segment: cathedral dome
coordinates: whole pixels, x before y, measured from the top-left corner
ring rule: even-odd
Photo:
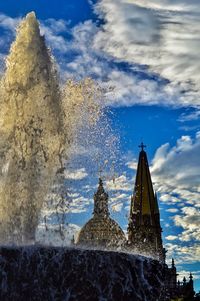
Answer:
[[[101,217],[95,216],[89,220],[83,227],[80,232],[78,238],[78,244],[94,247],[110,248],[114,247],[118,247],[122,245],[123,245],[126,240],[124,233],[120,227],[114,220],[109,217]]]
[[[98,190],[94,196],[94,213],[93,211],[94,216],[84,225],[79,234],[77,241],[77,245],[81,245],[90,247],[107,248],[116,248],[122,246],[126,241],[125,235],[120,227],[114,220],[109,217],[108,202],[108,194],[104,191],[103,184],[102,180],[100,178]]]

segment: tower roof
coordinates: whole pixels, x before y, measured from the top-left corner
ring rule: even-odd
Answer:
[[[144,149],[146,147],[143,143],[139,146],[141,149],[139,156],[134,191],[131,201],[130,216],[128,228],[128,240],[131,247],[136,249],[157,259],[165,263],[165,249],[163,249],[161,232],[162,234],[162,229],[160,226],[160,218],[158,202],[156,193],[154,193],[148,162],[147,155]]]
[[[161,226],[156,223],[159,223],[159,218],[155,218],[155,215],[159,215],[159,209],[158,205],[157,196],[154,192],[149,167],[146,151],[145,153],[144,149],[145,145],[143,143],[138,147],[141,147],[141,150],[139,154],[139,157],[137,169],[135,185],[134,190],[133,200],[131,206],[131,215],[134,213],[139,215],[140,224],[144,224],[148,216],[148,219],[151,225],[154,225]]]
[[[174,259],[172,257],[172,263],[171,267],[174,268],[175,266]]]
[[[155,207],[154,212],[155,214],[159,214],[159,210],[158,201],[157,194],[155,191]]]

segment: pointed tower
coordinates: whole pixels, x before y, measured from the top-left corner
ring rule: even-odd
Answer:
[[[193,284],[193,276],[191,272],[190,271],[190,276],[189,277],[190,281],[189,282]]]
[[[76,244],[81,246],[88,247],[93,247],[101,249],[115,249],[120,248],[125,245],[126,239],[124,234],[122,230],[118,224],[114,220],[110,218],[109,214],[110,215],[108,207],[108,194],[105,192],[102,179],[99,179],[99,185],[97,191],[94,195],[94,204],[93,217],[84,225],[79,234],[78,239]]]
[[[190,271],[189,281],[187,285],[188,287],[187,291],[188,301],[189,299],[193,300],[195,293],[194,289],[193,276],[191,272]]]
[[[171,268],[168,269],[169,278],[168,282],[169,280],[168,287],[169,287],[171,292],[175,292],[173,293],[176,294],[177,286],[177,276],[178,276],[176,268],[173,257],[172,260]]]
[[[161,235],[162,231],[160,224],[160,217],[157,196],[154,192],[148,162],[147,155],[143,148],[147,147],[143,143],[139,146],[141,149],[138,164],[134,192],[131,201],[130,215],[128,229],[128,242],[130,247],[138,251],[146,254],[151,256],[164,262],[165,260],[165,251],[163,248]]]

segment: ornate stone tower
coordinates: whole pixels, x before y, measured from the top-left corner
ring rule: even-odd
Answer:
[[[171,267],[168,268],[166,275],[167,276],[166,279],[167,286],[169,291],[172,296],[175,296],[177,292],[177,289],[181,288],[180,287],[180,283],[177,282],[177,276],[178,276],[175,264],[174,265],[174,260],[172,257],[172,262]]]
[[[131,199],[131,203],[129,223],[128,228],[128,241],[129,247],[137,251],[151,256],[161,261],[165,262],[165,250],[163,249],[161,233],[162,233],[162,229],[160,225],[160,217],[158,203],[156,194],[154,192],[150,173],[149,168],[147,156],[146,152],[144,151],[145,145],[142,143],[140,146],[141,148],[137,170],[134,193]]]
[[[102,249],[116,249],[121,248],[125,245],[126,239],[124,234],[122,230],[118,224],[114,220],[109,217],[108,202],[108,194],[104,191],[103,183],[101,179],[99,179],[99,185],[97,191],[94,195],[94,206],[93,217],[84,225],[79,234],[78,239],[76,244],[81,246],[90,247],[96,247]]]
[[[108,208],[108,194],[104,191],[103,182],[101,178],[99,180],[99,184],[97,192],[94,195],[94,210],[93,212],[94,216],[98,216],[107,217],[110,215]]]

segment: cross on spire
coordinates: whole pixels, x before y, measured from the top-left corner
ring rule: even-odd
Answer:
[[[99,166],[98,173],[99,179],[102,179],[103,170],[102,166]]]
[[[145,147],[146,149],[146,144],[145,146],[143,142],[140,143],[142,144],[137,147],[141,148],[142,152],[144,149]]]

